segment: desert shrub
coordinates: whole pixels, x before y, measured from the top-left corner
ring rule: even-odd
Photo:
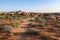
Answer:
[[[27,31],[29,32],[25,32],[25,35],[31,36],[35,36],[39,35],[39,32],[35,31]]]
[[[0,33],[6,33],[6,36],[10,37],[11,35],[10,36],[11,32],[11,29],[14,28],[10,25],[2,25],[1,27],[0,25],[0,30],[1,28]]]
[[[60,29],[60,21],[56,21],[54,24],[55,27],[59,27]]]
[[[31,12],[29,16],[32,17],[33,17],[33,13]]]
[[[11,19],[11,16],[7,15],[6,18],[7,19]]]
[[[3,15],[0,15],[0,19],[5,19],[5,15],[1,16]]]
[[[11,24],[12,26],[17,27],[20,25],[17,21],[13,20]]]
[[[24,13],[19,14],[22,16],[24,16]]]
[[[6,18],[5,13],[1,13],[3,14],[0,14],[0,19],[5,19]]]
[[[60,16],[60,13],[54,13],[54,15],[56,15]]]
[[[13,29],[11,27],[13,26],[7,25],[2,25],[4,26],[0,26],[0,37],[2,34],[2,38],[0,38],[2,40],[8,40],[6,39],[12,35],[10,35],[11,31],[9,30]]]
[[[12,27],[11,25],[4,25],[0,27],[1,30],[0,29],[0,33],[2,31],[3,32],[11,32],[9,31],[13,28]]]
[[[7,19],[13,19],[11,20],[16,19],[20,19],[18,18],[24,16],[24,13],[18,14],[19,13],[10,14],[12,13],[8,13],[5,15]]]
[[[45,21],[45,19],[40,17],[34,17],[35,22],[41,22]]]
[[[14,19],[12,14],[11,13],[7,13],[5,16],[6,19]]]
[[[34,19],[29,19],[29,22],[32,22],[33,20]]]
[[[42,29],[44,28],[45,24],[36,24],[36,26]]]
[[[55,32],[55,29],[53,28],[47,28],[47,31],[50,32]]]
[[[43,17],[51,15],[47,13],[46,13],[42,15],[45,16]]]
[[[33,28],[37,26],[36,25],[31,23],[29,24],[27,24],[28,29],[29,28]]]
[[[47,19],[45,20],[51,20],[50,16],[47,16],[43,18]]]

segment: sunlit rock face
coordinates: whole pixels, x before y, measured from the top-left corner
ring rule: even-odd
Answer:
[[[0,13],[0,40],[60,40],[60,13],[42,13],[28,12],[24,12],[20,10],[18,11],[8,12],[4,12]]]

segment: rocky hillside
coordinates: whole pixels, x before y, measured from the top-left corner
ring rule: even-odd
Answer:
[[[30,12],[26,13],[28,12],[22,12],[20,9],[20,11],[6,12],[4,12],[0,13],[0,40],[60,40],[60,13],[40,13]]]

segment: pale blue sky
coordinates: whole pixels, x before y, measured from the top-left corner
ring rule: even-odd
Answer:
[[[0,11],[15,11],[19,10],[28,11],[33,11],[46,12],[52,11],[55,12],[60,12],[60,0],[0,0]]]

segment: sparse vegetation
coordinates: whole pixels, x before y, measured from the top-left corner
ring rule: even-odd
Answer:
[[[21,39],[23,38],[23,35],[21,33],[23,33],[25,36],[24,37],[25,39],[29,37],[31,40],[35,40],[35,39],[38,40],[39,39],[39,40],[53,40],[58,37],[56,37],[54,35],[58,36],[56,34],[60,35],[59,33],[60,33],[59,31],[60,31],[60,14],[59,13],[50,13],[49,15],[48,13],[44,13],[42,14],[42,13],[35,13],[35,12],[30,12],[30,13],[22,12],[22,11],[16,11],[16,12],[3,12],[0,14],[0,38],[2,33],[3,34],[3,33],[7,33],[7,34],[5,34],[5,36],[4,35],[1,36],[6,37],[6,35],[8,35],[9,34],[10,36],[11,36],[10,38],[12,39],[16,39],[12,37],[16,37],[17,38],[17,36],[16,35],[14,35],[14,33],[19,33],[18,37],[19,37],[19,40],[20,40],[20,37]],[[6,40],[9,39],[9,37],[8,36]],[[5,40],[5,39],[1,39],[1,40]],[[11,30],[13,31],[11,32]],[[10,35],[12,33],[12,35]],[[25,37],[28,36],[28,37]],[[31,39],[34,38],[34,39]],[[22,38],[21,37],[22,36]],[[44,38],[42,39],[42,38]],[[20,36],[21,35],[21,36]],[[36,37],[36,38],[35,37]],[[60,37],[59,37],[60,38]],[[52,38],[52,39],[51,39]]]

